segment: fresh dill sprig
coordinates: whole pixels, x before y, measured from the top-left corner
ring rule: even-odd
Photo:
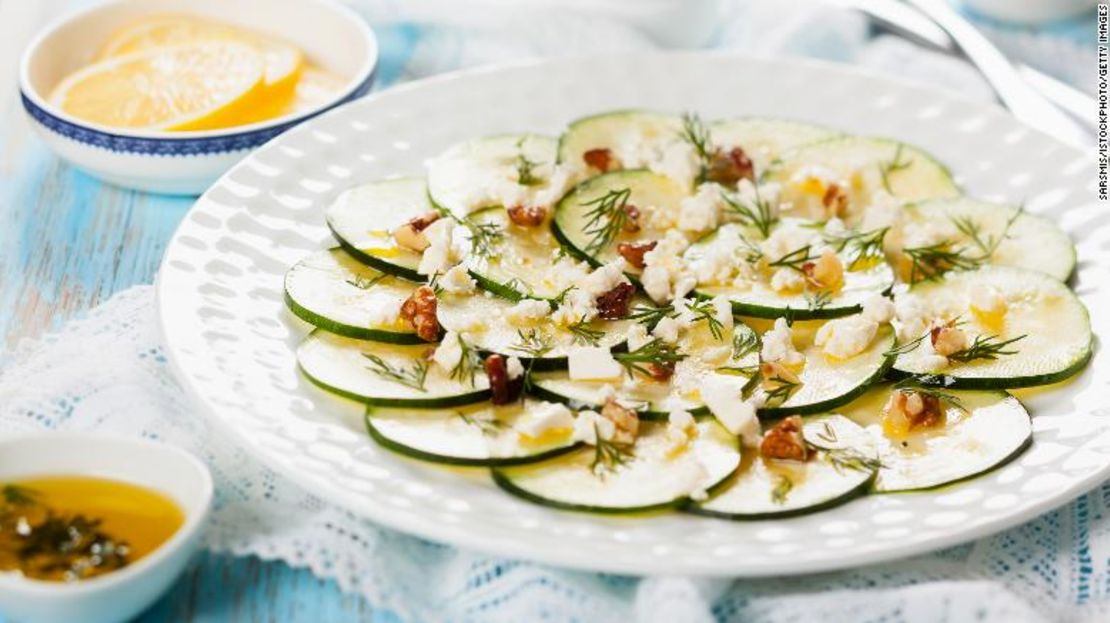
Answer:
[[[539,163],[531,160],[524,154],[524,143],[527,137],[523,137],[517,142],[518,154],[516,162],[517,177],[517,181],[520,185],[527,186],[533,186],[543,183],[543,179],[535,175],[534,169]]]
[[[664,366],[682,361],[686,356],[678,352],[674,346],[656,338],[632,351],[613,353],[613,358],[624,367],[631,378],[635,372],[648,377],[652,376],[652,366]]]
[[[584,250],[588,254],[595,254],[603,250],[613,242],[628,222],[629,216],[625,208],[632,191],[628,188],[610,190],[606,194],[581,204],[583,206],[592,206],[585,216],[587,220],[583,231],[590,239]]]
[[[555,308],[556,307],[563,305],[569,293],[577,288],[577,286],[571,285],[559,292],[556,296],[551,299],[551,302]]]
[[[779,378],[773,379],[776,384],[774,388],[766,391],[766,404],[782,405],[802,383],[794,382]]]
[[[929,374],[924,376],[911,376],[901,380],[894,384],[893,389],[912,391],[917,393],[935,398],[939,401],[947,404],[965,412],[967,411],[959,397],[938,387],[926,383],[927,380],[933,377]]]
[[[533,328],[526,331],[518,329],[517,332],[519,341],[507,347],[511,350],[522,353],[532,358],[536,358],[541,357],[553,349],[553,343],[551,337],[537,328]]]
[[[478,418],[460,411],[455,412],[466,424],[478,428],[484,436],[490,437],[498,435],[502,431],[508,428],[507,423],[493,416],[485,418]]]
[[[759,335],[754,331],[749,330],[747,331],[739,330],[734,332],[732,343],[732,352],[731,359],[735,360],[739,360],[744,358],[751,354],[759,352],[761,347]]]
[[[709,131],[697,113],[686,112],[681,115],[682,125],[681,138],[693,147],[703,166],[707,166],[713,156],[714,152]]]
[[[894,194],[889,179],[890,174],[909,168],[912,164],[912,159],[902,159],[903,145],[899,144],[896,149],[892,159],[888,161],[881,161],[879,164],[880,175],[884,189],[889,193]]]
[[[949,360],[960,362],[968,362],[979,359],[994,360],[1000,356],[1017,354],[1018,350],[1008,350],[1007,347],[1027,337],[1028,336],[1024,334],[1008,340],[1000,340],[998,335],[977,335],[972,344],[948,356]]]
[[[639,304],[632,308],[627,318],[646,326],[652,326],[665,317],[674,316],[674,309],[672,305],[654,306]]]
[[[720,195],[742,224],[756,228],[764,238],[768,237],[772,228],[780,220],[770,202],[762,198],[760,194],[759,186],[755,184],[755,199],[753,203],[744,202],[740,198],[731,196],[723,191]]]
[[[903,252],[911,259],[910,283],[914,284],[920,281],[935,280],[952,270],[973,270],[983,264],[985,258],[968,255],[963,247],[954,247],[948,240],[920,247],[904,248]]]
[[[744,261],[752,266],[756,266],[764,257],[762,250],[752,242],[743,236],[738,236],[741,244],[744,248]]]
[[[848,470],[864,472],[872,472],[884,466],[879,458],[867,456],[852,448],[845,447],[831,448],[813,444],[807,441],[807,446],[821,454],[825,460],[829,462],[838,473]]]
[[[811,249],[811,245],[805,245],[786,254],[774,261],[767,263],[771,267],[784,267],[799,272],[804,272],[803,265],[807,262],[811,261],[815,258],[810,255]]]
[[[833,443],[837,443],[838,437],[835,430],[827,420],[822,423],[822,430],[815,434],[816,437],[831,444]]]
[[[883,248],[885,237],[889,231],[889,227],[864,232],[854,231],[839,235],[824,235],[824,241],[833,246],[838,253],[846,251],[850,252],[850,258],[847,269],[852,270],[861,265],[870,265],[875,262],[883,260],[885,256]]]
[[[977,222],[969,216],[951,216],[950,220],[957,230],[969,239],[979,249],[984,260],[991,258],[1003,241],[1009,238],[1009,232],[1013,225],[1024,213],[1024,206],[1020,206],[1011,217],[1007,220],[1001,233],[997,236],[992,235],[984,237],[981,224]]]
[[[774,503],[779,505],[784,504],[788,495],[794,486],[793,480],[786,475],[780,474],[776,478],[775,485],[771,492],[771,498]]]
[[[425,383],[429,368],[428,362],[419,359],[415,359],[411,368],[403,366],[394,366],[386,362],[377,355],[369,353],[361,353],[369,362],[368,369],[375,374],[384,379],[421,391],[426,391]]]
[[[617,444],[601,437],[596,422],[594,426],[595,444],[595,454],[590,466],[591,472],[596,476],[600,478],[613,471],[619,466],[623,465],[634,456],[632,448],[625,444]]]
[[[489,257],[493,256],[497,246],[504,238],[504,229],[496,223],[490,222],[479,223],[468,217],[461,217],[451,216],[455,221],[466,228],[469,232],[471,248],[470,253],[478,257]]]
[[[832,299],[832,292],[825,290],[821,290],[813,293],[808,293],[805,295],[808,311],[817,311],[823,309],[828,306]]]
[[[601,338],[605,335],[605,331],[596,329],[590,327],[588,321],[581,320],[567,326],[567,330],[571,332],[573,344],[577,344],[593,346],[598,346]]]
[[[345,280],[347,284],[363,290],[367,290],[388,277],[388,274],[380,273],[372,277],[367,277],[365,274],[361,273],[356,275],[353,279],[349,279]]]
[[[711,334],[715,340],[719,341],[723,339],[723,323],[716,316],[716,309],[710,300],[701,300],[687,302],[687,308],[695,314],[695,321],[704,320]]]
[[[918,337],[903,344],[894,346],[884,353],[884,358],[897,357],[911,352],[917,348],[926,338],[930,337],[930,330],[926,330],[923,334]]]
[[[482,360],[479,353],[469,344],[462,338],[461,334],[456,334],[456,339],[461,351],[460,359],[451,370],[448,377],[459,382],[467,381],[472,388],[475,384],[475,379],[478,371],[482,366]]]

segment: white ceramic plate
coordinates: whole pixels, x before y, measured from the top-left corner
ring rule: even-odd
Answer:
[[[1099,336],[1110,334],[1110,213],[1094,203],[1094,160],[988,106],[834,65],[690,53],[573,59],[459,73],[405,86],[353,103],[286,133],[249,156],[202,196],[179,228],[165,256],[158,283],[160,313],[169,354],[185,385],[225,430],[261,460],[321,497],[390,527],[443,542],[573,567],[616,572],[760,576],[841,568],[899,557],[965,541],[1006,528],[1071,500],[1110,475],[1110,410],[1107,406],[1108,363],[1101,355],[1077,380],[1053,390],[1022,394],[1035,417],[1035,444],[1020,459],[982,478],[934,492],[865,497],[829,511],[786,520],[740,523],[674,514],[639,518],[610,518],[556,511],[524,503],[496,489],[482,472],[449,471],[403,459],[375,445],[363,431],[359,408],[325,397],[296,372],[293,349],[308,328],[283,311],[281,280],[285,269],[311,251],[332,245],[321,211],[344,187],[387,176],[421,173],[424,160],[456,141],[498,132],[535,131],[558,134],[568,121],[590,113],[623,107],[694,110],[709,118],[751,114],[793,118],[832,125],[853,132],[892,136],[921,145],[949,165],[970,195],[1026,203],[1032,212],[1052,214],[1079,243],[1078,287]]]

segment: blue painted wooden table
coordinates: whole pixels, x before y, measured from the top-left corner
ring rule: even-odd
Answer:
[[[148,195],[107,186],[61,162],[30,134],[17,98],[18,58],[27,42],[41,26],[83,0],[0,0],[0,155],[0,357],[22,339],[35,338],[129,286],[152,282],[164,248],[177,224],[191,206],[193,198]],[[305,570],[294,569],[283,563],[205,553],[199,557],[171,591],[139,619],[145,622],[182,621],[296,621],[396,620],[386,612],[374,612],[361,597],[342,594],[333,582],[319,580]],[[383,62],[397,68],[406,46],[390,44],[392,36],[383,31]],[[397,73],[385,71],[387,81]]]

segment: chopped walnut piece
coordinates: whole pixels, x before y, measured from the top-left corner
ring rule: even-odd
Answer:
[[[523,227],[536,227],[543,224],[547,215],[547,209],[542,206],[534,206],[528,207],[521,205],[510,207],[507,211],[510,220],[513,224]]]
[[[885,428],[897,432],[904,433],[914,429],[933,427],[943,423],[945,419],[945,411],[940,399],[935,395],[911,389],[900,389],[893,392],[883,409],[882,414]]]
[[[640,231],[641,227],[640,222],[641,212],[639,208],[630,204],[624,204],[623,209],[627,217],[624,222],[622,228],[625,233],[634,233]]]
[[[438,340],[440,330],[437,315],[437,301],[435,291],[431,286],[424,285],[417,288],[409,298],[402,304],[400,312],[401,318],[410,323],[419,338],[431,342]]]
[[[795,372],[778,362],[764,362],[760,364],[760,373],[762,380],[761,386],[765,389],[774,389],[779,386],[788,384],[795,385],[800,383],[800,379]]]
[[[511,403],[519,397],[523,388],[524,377],[510,378],[507,362],[503,355],[493,354],[487,357],[484,362],[484,368],[488,377],[491,391],[491,403],[495,405],[502,405]]]
[[[596,306],[598,310],[598,316],[603,319],[612,320],[624,318],[629,312],[629,304],[636,288],[629,283],[620,283],[610,290],[602,294],[596,298]]]
[[[833,183],[828,186],[822,198],[822,204],[826,211],[826,216],[830,218],[834,217],[839,218],[847,215],[848,207],[848,195],[840,185]]]
[[[614,170],[620,169],[622,165],[609,148],[597,148],[588,150],[583,153],[583,161],[590,167],[604,173]]]
[[[816,261],[805,262],[802,266],[802,270],[805,277],[806,284],[815,289],[822,290],[836,290],[843,284],[844,276],[844,270],[843,265],[836,253],[830,248],[826,248]]]
[[[395,229],[392,233],[394,239],[398,245],[418,252],[422,252],[431,244],[423,233],[425,229],[440,218],[440,213],[431,211],[411,219],[405,224]]]
[[[930,340],[934,350],[937,354],[946,357],[966,349],[968,345],[968,337],[962,330],[951,324],[933,327],[930,331]]]
[[[651,242],[633,243],[622,242],[617,245],[617,252],[631,265],[638,269],[642,269],[646,266],[644,256],[649,252],[655,249],[658,243],[657,241],[649,241]]]
[[[634,443],[638,434],[639,424],[638,414],[633,410],[622,406],[612,398],[608,398],[600,411],[601,416],[613,422],[615,429],[612,441],[621,444],[630,444]]]
[[[742,179],[748,179],[754,181],[755,177],[753,163],[741,147],[735,147],[727,151],[718,150],[712,155],[705,176],[707,181],[714,182],[727,187],[734,187]]]
[[[650,363],[648,366],[648,370],[651,378],[655,381],[664,382],[670,379],[673,375],[675,371],[675,362],[665,362],[663,363]]]
[[[805,442],[803,431],[803,421],[800,416],[794,415],[785,418],[765,432],[760,447],[760,453],[763,458],[784,460],[805,461],[809,458],[811,454]]]

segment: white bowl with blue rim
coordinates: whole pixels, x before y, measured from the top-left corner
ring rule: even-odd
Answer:
[[[366,22],[352,10],[331,0],[117,0],[93,6],[59,19],[37,36],[23,54],[20,70],[21,99],[33,128],[56,154],[95,177],[123,187],[168,194],[199,194],[249,151],[295,125],[343,103],[364,95],[371,85],[379,58],[377,40]],[[310,60],[348,79],[334,98],[312,109],[256,123],[218,130],[175,132],[112,128],[74,118],[48,102],[50,92],[65,76],[90,62],[99,48],[115,30],[136,19],[156,13],[188,13],[282,37],[302,49]]]

